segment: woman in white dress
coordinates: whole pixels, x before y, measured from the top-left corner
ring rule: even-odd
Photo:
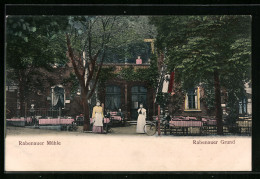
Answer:
[[[145,131],[144,127],[146,123],[146,110],[147,109],[143,108],[143,104],[140,104],[140,108],[137,110],[138,114],[137,124],[136,133],[145,133]]]

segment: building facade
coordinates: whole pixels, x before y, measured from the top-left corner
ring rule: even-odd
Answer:
[[[141,102],[147,110],[147,120],[152,120],[152,116],[158,115],[157,104],[154,103],[156,95],[156,90],[150,87],[147,81],[138,80],[138,79],[129,81],[118,77],[116,78],[108,79],[103,85],[103,87],[97,86],[94,96],[90,102],[91,111],[95,104],[95,100],[98,99],[103,103],[105,112],[110,111],[117,111],[121,110],[124,114],[126,120],[137,120],[137,110]],[[70,80],[68,83],[64,83],[64,79],[69,78],[73,70],[70,64],[66,67],[55,67],[53,73],[47,74],[52,80],[52,82],[42,83],[43,87],[42,89],[30,94],[26,97],[26,114],[27,116],[31,115],[30,110],[32,103],[34,106],[36,115],[41,116],[50,116],[57,117],[58,115],[74,117],[84,112],[83,111],[80,94],[73,92],[73,86]],[[168,95],[168,100],[167,105],[164,110],[173,116],[193,116],[198,117],[215,115],[215,110],[209,108],[203,99],[207,97],[202,86],[197,86],[185,92],[177,90],[175,95]],[[15,117],[20,115],[19,89],[17,85],[13,84],[6,84],[6,112],[7,118]],[[250,83],[245,83],[245,96],[239,102],[239,116],[250,116],[252,113],[252,92]],[[103,64],[103,68],[115,67],[114,73],[118,73],[123,69],[128,68],[132,68],[135,70],[146,69],[150,67],[150,63],[138,63],[140,64],[134,63]],[[221,100],[224,118],[228,113],[226,106],[227,98],[227,94],[223,89]]]
[[[142,81],[138,80],[132,81],[125,80],[119,77],[119,78],[110,79],[106,81],[104,90],[99,90],[98,93],[99,98],[104,105],[105,111],[117,111],[120,109],[124,113],[126,120],[137,120],[137,110],[142,103],[147,110],[148,118],[152,118],[154,111],[154,106],[153,102],[155,97],[155,93],[154,89],[150,87],[146,81]],[[134,70],[141,69],[146,69],[150,67],[150,64],[146,63],[144,64],[140,63],[138,64],[107,64],[102,68],[107,68],[113,66],[116,68],[115,73],[119,72],[124,68],[133,68]]]

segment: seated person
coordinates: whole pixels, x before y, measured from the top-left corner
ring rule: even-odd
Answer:
[[[170,117],[169,113],[165,113],[164,118],[163,116],[163,120],[164,126],[165,124],[168,128],[169,126],[169,121],[171,121],[171,115]]]
[[[171,119],[170,115],[168,114],[170,113],[166,113],[164,117],[165,121],[166,119],[168,123]]]
[[[110,111],[107,109],[105,112],[105,116],[106,118],[110,118]]]
[[[124,116],[124,115],[121,111],[121,109],[119,109],[118,113],[117,111],[117,116],[120,116],[122,119]]]

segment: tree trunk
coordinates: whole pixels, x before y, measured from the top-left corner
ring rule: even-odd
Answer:
[[[236,119],[240,118],[239,117],[239,105],[237,97],[236,99],[235,91],[231,90],[229,91],[228,92],[228,100],[227,107],[229,108],[228,113],[228,115],[227,120],[229,125],[232,125],[236,123]]]
[[[221,100],[221,96],[220,85],[219,74],[217,70],[215,70],[214,73],[214,80],[215,96],[215,106],[216,112],[215,110],[216,114],[217,128],[217,134],[219,135],[223,135],[223,126],[222,117]]]
[[[90,131],[90,114],[88,101],[86,97],[84,96],[83,95],[82,99],[84,114],[84,120],[83,131]]]
[[[20,77],[19,84],[19,93],[20,109],[20,117],[24,117],[25,115],[25,89],[24,91],[25,87],[24,74],[25,73],[21,72],[22,73]]]

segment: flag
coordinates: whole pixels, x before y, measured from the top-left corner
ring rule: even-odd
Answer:
[[[170,75],[168,74],[164,76],[163,84],[161,85],[163,85],[162,88],[162,93],[168,93],[169,85],[169,81]]]

